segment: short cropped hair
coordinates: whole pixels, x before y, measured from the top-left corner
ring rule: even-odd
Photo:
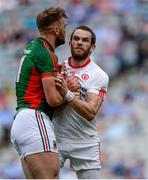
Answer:
[[[73,36],[76,30],[79,29],[84,30],[90,32],[92,36],[91,39],[91,43],[92,45],[96,43],[96,36],[94,32],[92,31],[93,30],[86,26],[79,26],[75,28],[72,33],[70,39],[72,41]]]
[[[56,22],[62,18],[62,17],[67,18],[67,17],[66,13],[64,9],[59,7],[51,7],[47,9],[46,9],[37,15],[36,22],[39,32],[43,32],[48,30],[49,26],[53,23]]]

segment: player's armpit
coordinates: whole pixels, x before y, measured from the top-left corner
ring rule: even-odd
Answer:
[[[61,95],[57,89],[55,85],[55,77],[46,77],[44,78],[43,76],[42,81],[43,87],[45,95],[47,102],[50,106],[55,107],[61,105],[64,101],[63,96],[61,96]]]

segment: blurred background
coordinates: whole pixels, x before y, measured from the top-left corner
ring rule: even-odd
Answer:
[[[125,179],[144,179],[148,178],[148,87],[148,0],[6,0],[0,0],[0,178],[19,179],[24,178],[19,159],[9,140],[10,130],[15,112],[16,101],[15,92],[15,81],[19,63],[25,44],[30,41],[38,35],[35,20],[36,15],[43,9],[54,5],[64,7],[69,17],[67,31],[66,44],[55,50],[61,62],[70,55],[68,48],[68,43],[70,34],[75,27],[79,25],[87,25],[93,29],[97,37],[97,46],[96,50],[91,57],[101,68],[109,74],[110,80],[107,97],[97,117],[98,122],[97,126],[101,141],[102,163],[102,169],[100,172],[100,179],[120,178]],[[60,179],[65,178],[76,179],[76,175],[69,167],[69,162],[67,161],[64,168],[60,171]]]

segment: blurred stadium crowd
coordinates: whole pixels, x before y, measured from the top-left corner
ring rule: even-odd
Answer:
[[[64,0],[0,0],[0,90],[0,178],[23,178],[24,176],[17,156],[15,151],[10,144],[9,137],[10,129],[15,111],[16,102],[15,95],[15,80],[19,62],[25,44],[37,36],[35,17],[40,10],[53,5],[64,7],[68,14],[67,43],[56,50],[60,61],[69,56],[68,44],[69,36],[75,26],[82,25],[88,25],[93,29],[97,37],[97,46],[96,50],[92,55],[92,59],[108,73],[110,77],[110,83],[106,99],[98,115],[98,130],[102,143],[102,169],[100,172],[100,178],[114,178],[143,179],[148,178],[148,158],[147,154],[148,144],[148,70],[148,0]],[[76,178],[75,173],[69,168],[68,161],[60,175],[61,178]]]

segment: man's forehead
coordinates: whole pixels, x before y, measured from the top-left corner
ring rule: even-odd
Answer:
[[[74,36],[77,36],[83,38],[91,38],[91,33],[88,31],[80,29],[76,29],[74,33]]]

